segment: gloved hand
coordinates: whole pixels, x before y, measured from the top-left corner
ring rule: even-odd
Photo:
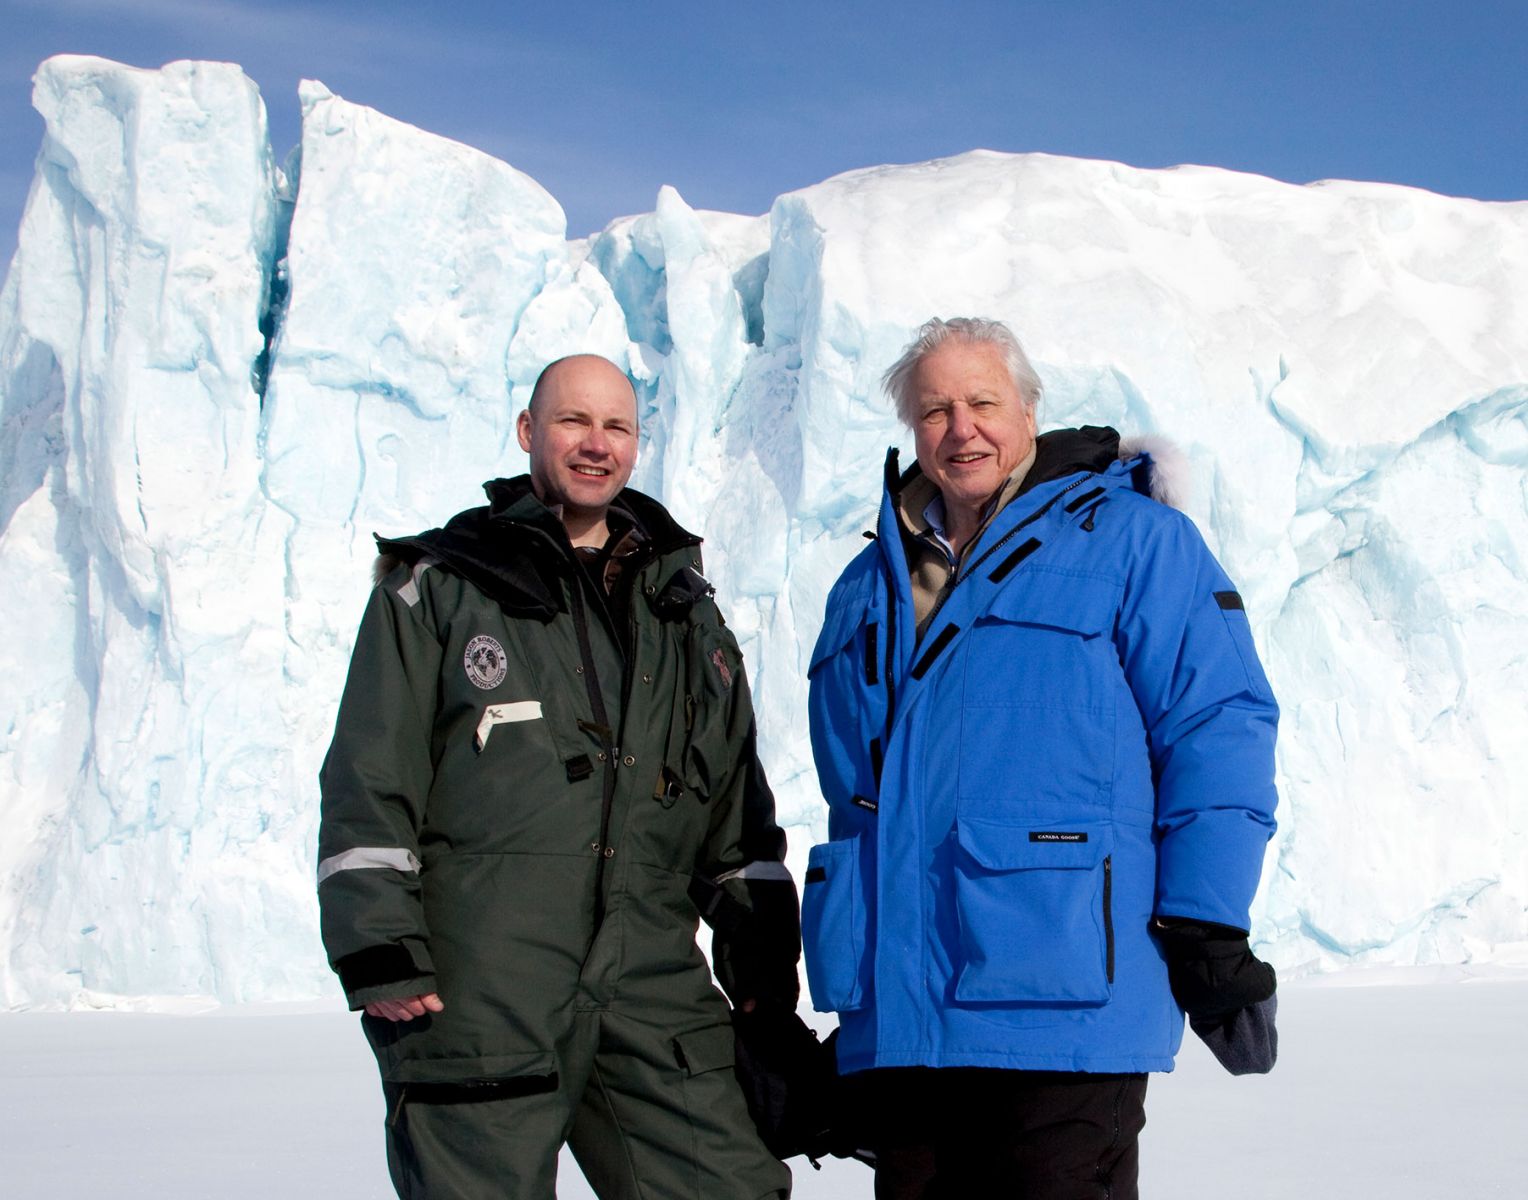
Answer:
[[[1216,1018],[1190,1017],[1189,1023],[1192,1030],[1206,1045],[1229,1073],[1236,1075],[1268,1073],[1276,1063],[1278,1044],[1276,1024],[1277,995],[1225,1016]]]
[[[1272,1069],[1277,1057],[1276,1004],[1276,972],[1251,953],[1246,932],[1226,926],[1183,919],[1156,918],[1151,926],[1166,956],[1172,994],[1188,1016],[1190,1026],[1231,1074],[1265,1073]]]
[[[1190,1017],[1213,1018],[1226,1016],[1270,998],[1276,992],[1276,971],[1251,953],[1246,932],[1222,925],[1183,919],[1158,917],[1153,922],[1153,930],[1165,954],[1173,996]]]
[[[768,1151],[782,1159],[803,1153],[815,1158],[823,1153],[832,1117],[831,1096],[836,1079],[832,1048],[823,1045],[792,1008],[778,1003],[763,1003],[748,1011],[733,1010],[733,1024],[736,1037],[736,1070],[751,1116]]]
[[[856,1116],[862,1109],[847,1078],[837,1074],[835,1029],[822,1043],[791,1007],[762,1003],[750,1011],[733,1010],[733,1023],[736,1036],[736,1073],[757,1130],[769,1151],[781,1160],[803,1154],[816,1166],[822,1157],[857,1158],[873,1166],[873,1157],[862,1146]]]

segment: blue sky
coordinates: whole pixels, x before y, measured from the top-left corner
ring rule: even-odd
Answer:
[[[1195,161],[1297,181],[1339,177],[1389,181],[1486,199],[1528,199],[1528,4],[1522,0],[1261,2],[1257,0],[961,0],[940,5],[855,0],[621,3],[351,0],[305,5],[266,0],[0,0],[0,262],[8,262],[43,126],[30,107],[30,76],[39,60],[59,52],[91,53],[150,68],[181,57],[238,61],[263,90],[278,156],[298,140],[297,80],[314,76],[349,99],[493,153],[535,177],[564,204],[572,237],[592,232],[617,215],[650,210],[660,184],[671,183],[696,207],[763,213],[777,194],[859,166],[928,159],[979,147],[1116,159],[1142,167]]]

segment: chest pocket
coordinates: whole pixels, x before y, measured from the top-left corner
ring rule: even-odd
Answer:
[[[1117,665],[1111,635],[1120,592],[1114,584],[1036,569],[1026,574],[1016,585],[1003,589],[971,629],[964,694],[966,704],[1080,709],[1101,712],[1111,707],[1113,680],[1109,664]]]
[[[970,630],[965,658],[958,790],[962,811],[980,813],[1011,805],[1044,802],[1107,804],[1114,774],[1115,700],[1121,671],[1111,635],[1120,591],[1112,581],[1034,568],[1001,592]]]

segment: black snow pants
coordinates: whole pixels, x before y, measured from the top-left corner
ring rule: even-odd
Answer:
[[[875,1198],[883,1200],[1138,1200],[1138,1134],[1145,1124],[1146,1075],[1025,1071],[972,1068],[879,1069],[852,1076],[851,1090],[868,1125],[863,1142],[877,1153]]]

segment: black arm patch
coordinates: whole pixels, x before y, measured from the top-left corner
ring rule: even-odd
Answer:
[[[952,623],[944,627],[936,637],[926,652],[912,670],[913,678],[921,679],[925,675],[939,655],[955,637],[961,627]]]
[[[1102,487],[1096,487],[1081,494],[1064,507],[1064,511],[1069,514],[1077,511],[1084,506],[1091,500],[1101,495],[1106,490]]]
[[[1016,567],[1042,545],[1041,541],[1034,538],[1030,538],[1008,555],[989,576],[991,582],[1001,582]]]
[[[1244,611],[1244,604],[1238,592],[1234,591],[1220,591],[1213,594],[1221,610],[1237,610]]]

